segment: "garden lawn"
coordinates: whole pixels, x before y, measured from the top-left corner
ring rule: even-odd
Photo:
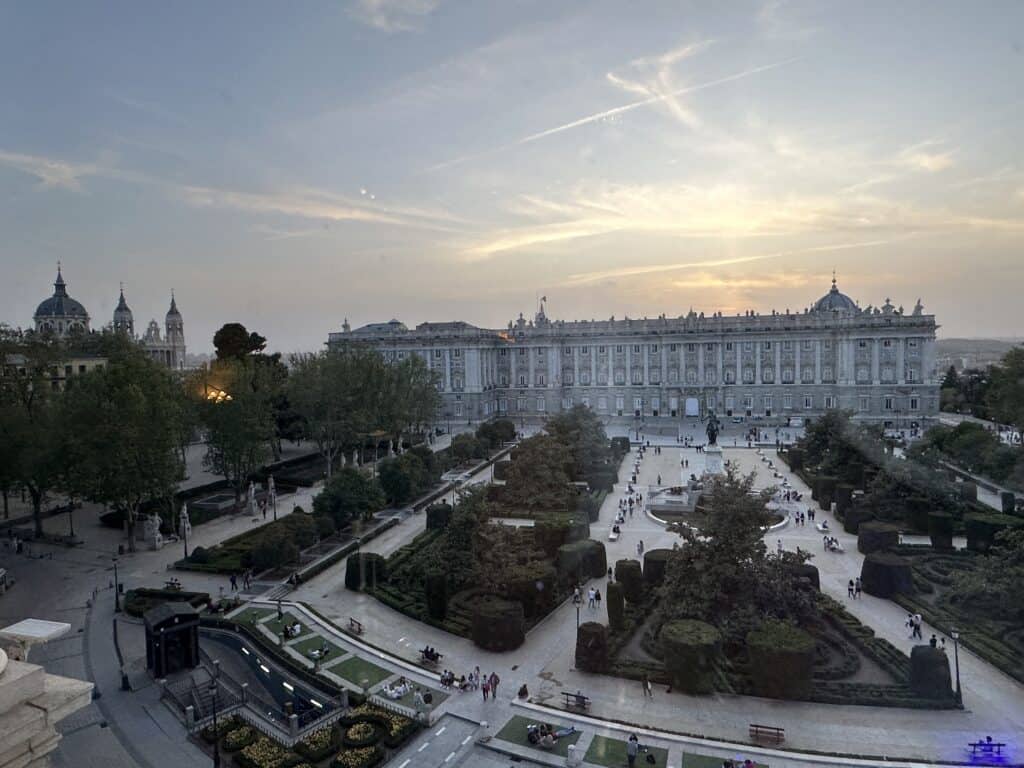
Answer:
[[[311,659],[310,651],[321,649],[325,643],[325,639],[321,636],[315,634],[300,640],[296,643],[287,646],[307,659]],[[326,643],[329,653],[323,661],[330,661],[344,656],[347,652],[343,649],[327,640]]]
[[[252,625],[258,624],[261,619],[275,614],[277,609],[262,607],[249,607],[232,617],[232,620],[241,624]]]
[[[265,622],[263,625],[274,634],[279,637],[284,626],[291,626],[299,620],[289,613],[285,612],[281,621],[276,618],[276,609],[273,609],[275,617],[269,621]],[[309,627],[301,622],[298,622],[300,626],[299,638],[313,631]]]
[[[689,753],[684,753],[682,764],[683,768],[721,768],[723,762],[723,758],[711,757]],[[735,763],[742,764],[744,758],[738,756],[731,758]],[[756,768],[768,768],[767,764],[755,763]]]
[[[330,667],[332,673],[357,685],[361,686],[364,679],[368,681],[370,687],[394,675],[392,671],[385,669],[357,656],[352,656],[347,659]]]
[[[427,710],[432,710],[438,706],[448,698],[448,694],[425,686],[419,686],[421,692],[425,693],[429,692],[433,696],[431,703],[426,704]],[[397,703],[410,708],[415,708],[414,698],[415,694],[415,688],[397,701]]]
[[[567,756],[569,746],[575,744],[581,736],[581,732],[577,731],[569,736],[558,739],[551,750],[542,749],[538,746],[530,743],[527,738],[527,725],[531,723],[541,723],[539,719],[528,719],[521,716],[515,716],[496,734],[496,738],[521,746],[549,754],[553,754],[562,757]],[[626,760],[623,756],[623,765]]]
[[[601,766],[617,767],[627,765],[626,749],[627,741],[596,735],[586,753],[583,761]],[[654,756],[656,762],[652,764],[647,762],[645,753],[641,752],[637,760],[637,766],[653,765],[657,768],[666,768],[668,758],[668,749],[649,747],[647,751]],[[690,768],[690,762],[684,761],[684,768]],[[721,763],[717,763],[715,768],[720,768]]]

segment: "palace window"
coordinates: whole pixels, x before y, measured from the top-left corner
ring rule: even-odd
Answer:
[[[793,342],[790,340],[785,340],[783,343],[783,349],[784,351],[788,351],[792,350]]]
[[[891,346],[891,339],[884,339],[883,342],[883,347],[886,348],[890,348]]]
[[[521,356],[525,356],[526,352],[525,348],[519,348],[518,351],[518,355]]]
[[[886,383],[890,383],[894,381],[894,369],[890,366],[886,366],[882,368],[881,377],[882,381]]]
[[[625,351],[623,345],[617,345],[615,350],[617,354],[621,354]]]
[[[571,355],[572,353],[572,347],[564,347],[563,352],[566,355]]]
[[[519,386],[524,387],[526,386],[526,376],[524,375],[519,375]]]
[[[726,342],[725,346],[725,350],[728,351],[733,351],[733,343],[731,342]]]
[[[634,368],[631,372],[631,384],[643,384],[643,373],[642,369]]]
[[[546,386],[546,376],[542,373],[538,373],[536,377],[536,384],[538,387],[542,387]]]
[[[503,348],[499,350],[499,356],[504,358],[507,354],[507,349]]]
[[[814,369],[810,367],[804,367],[802,373],[802,381],[805,383],[809,383],[814,381]]]
[[[833,381],[833,369],[829,366],[825,366],[822,370],[822,374],[823,380],[828,381]]]
[[[717,373],[715,369],[709,369],[705,371],[705,383],[711,385],[717,384]]]
[[[763,407],[766,412],[771,411],[773,406],[773,399],[772,395],[763,395]]]
[[[783,379],[783,383],[793,383],[793,368],[784,368],[782,374]]]
[[[792,394],[783,394],[783,408],[787,410],[792,409]]]
[[[616,396],[616,410],[620,412],[624,409],[624,396]]]
[[[669,351],[672,352],[676,352],[677,350],[677,345],[672,343],[669,347]]]
[[[565,371],[563,374],[563,383],[570,386],[574,384],[574,375],[573,371]]]
[[[890,411],[894,410],[895,402],[895,398],[892,396],[885,396],[883,400],[883,410]]]
[[[870,398],[867,396],[860,396],[858,399],[858,407],[861,412],[866,412],[870,410]]]
[[[725,370],[724,373],[724,384],[731,384],[735,383],[735,372],[732,370]]]
[[[625,384],[625,373],[622,369],[615,370],[615,384]]]
[[[584,385],[590,385],[590,377],[591,375],[589,371],[582,371],[580,375],[580,383]]]
[[[508,385],[508,378],[506,374],[500,374],[499,378],[499,382],[500,386],[505,387]]]
[[[688,343],[686,346],[688,352],[695,352],[696,350],[696,344],[692,343]]]
[[[607,411],[607,398],[603,396],[598,398],[598,411]]]
[[[813,395],[805,395],[803,399],[803,407],[808,410],[813,409]]]
[[[831,395],[826,395],[824,399],[824,407],[827,409],[834,409],[836,406],[836,398]]]
[[[517,410],[521,412],[526,411],[526,398],[521,397],[517,399]]]
[[[669,368],[669,383],[678,383],[678,370],[674,368]]]
[[[858,341],[858,347],[862,349],[863,349],[867,348],[868,344],[867,340],[865,339],[861,339],[859,340]]]
[[[913,368],[908,368],[906,372],[906,381],[912,383],[916,381],[916,370]]]
[[[538,358],[543,357],[545,353],[545,348],[539,347],[536,349]]]
[[[914,411],[918,411],[920,406],[919,397],[914,395],[909,398],[909,410]]]
[[[749,341],[745,341],[744,343],[743,341],[743,347],[744,351],[751,351],[753,348],[753,342]]]
[[[812,348],[812,340],[808,340],[804,339],[802,343],[802,349],[809,352]]]
[[[633,345],[633,350],[632,348],[633,353],[638,354],[642,351],[640,345]]]
[[[749,367],[743,368],[743,379],[744,383],[754,383],[754,369]]]
[[[650,370],[649,376],[651,384],[660,384],[661,373],[659,368],[654,368]]]
[[[857,370],[856,376],[858,383],[865,383],[869,381],[870,373],[869,369],[865,367],[859,367]]]
[[[772,348],[772,342],[770,341],[766,341],[764,342],[763,343],[763,348],[770,351]]]
[[[743,408],[747,411],[751,411],[753,407],[753,395],[743,395]]]
[[[457,358],[461,357],[461,349],[454,349],[453,352],[455,358]]]
[[[598,374],[598,385],[607,385],[608,381],[608,377],[607,372],[601,370]]]
[[[694,384],[697,382],[697,371],[693,369],[688,369],[686,375],[687,383]]]
[[[442,351],[438,349],[434,349],[434,358],[439,360],[442,356]]]
[[[713,352],[714,350],[714,343],[707,343],[706,346],[706,351]]]

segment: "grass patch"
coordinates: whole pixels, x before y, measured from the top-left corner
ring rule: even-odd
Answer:
[[[234,615],[231,620],[244,624],[254,626],[259,623],[261,619],[275,614],[275,609],[263,607],[249,607]]]
[[[310,658],[310,652],[314,650],[318,650],[324,647],[325,641],[328,651],[328,655],[321,661],[331,661],[345,655],[346,651],[333,643],[318,635],[312,635],[288,647],[306,658]]]
[[[366,680],[371,687],[395,674],[392,672],[357,656],[351,657],[331,667],[330,671],[334,674],[357,685],[362,686],[362,681]]]
[[[704,755],[698,755],[690,753],[684,753],[682,765],[686,768],[721,768],[724,758],[712,757]],[[743,758],[739,757],[732,757],[733,762],[742,765]],[[767,764],[755,763],[756,768],[768,768]]]
[[[432,694],[432,702],[426,705],[428,710],[432,710],[438,706],[448,698],[448,694],[425,686],[418,686],[424,694],[428,692]],[[409,692],[396,702],[400,704],[411,708],[415,708],[414,700],[415,688]]]
[[[290,613],[285,612],[280,620],[276,618],[276,611],[274,611],[275,618],[262,624],[275,635],[280,637],[284,626],[291,626],[298,621],[300,627],[299,638],[313,631],[309,627],[301,622]]]
[[[599,735],[595,736],[583,760],[596,765],[612,767],[627,766],[626,748],[628,742]],[[654,756],[655,760],[653,764],[656,768],[666,768],[668,758],[668,749],[653,747],[648,747],[648,752]],[[653,765],[646,760],[646,753],[641,751],[637,758],[636,765],[641,766]],[[684,761],[685,768],[690,768],[691,763]],[[721,768],[721,761],[714,767]]]
[[[538,746],[530,743],[527,737],[527,725],[539,721],[532,719],[528,719],[521,716],[515,716],[496,734],[496,738],[521,746],[549,754],[553,754],[562,757],[566,757],[568,753],[568,747],[576,743],[581,736],[581,732],[577,731],[571,735],[558,739],[551,750],[542,749]],[[623,765],[626,758],[623,757]]]

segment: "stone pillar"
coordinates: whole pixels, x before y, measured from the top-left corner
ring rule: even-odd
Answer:
[[[705,347],[705,342],[701,341],[698,345],[698,385],[703,387],[705,380],[704,355]]]
[[[871,340],[871,376],[872,384],[876,386],[880,385],[880,366],[879,362],[880,354],[879,349],[880,345],[880,341],[877,337]]]
[[[760,386],[762,382],[761,366],[762,344],[760,341],[755,341],[754,344],[755,370],[755,385]]]
[[[897,370],[897,379],[899,384],[901,385],[905,384],[906,377],[905,364],[905,339],[901,337],[895,340],[897,351],[897,360],[896,364]]]
[[[814,341],[814,384],[821,384],[822,381],[821,376],[821,359],[822,343],[820,339]]]
[[[293,738],[297,738],[299,729],[298,716],[293,713],[288,716],[288,722],[289,736]]]
[[[248,690],[249,684],[244,682],[241,686],[241,701],[243,705],[248,701]]]

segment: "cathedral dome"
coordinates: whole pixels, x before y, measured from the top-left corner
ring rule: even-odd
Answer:
[[[61,334],[74,329],[88,331],[89,319],[88,313],[82,304],[69,296],[59,267],[58,274],[54,286],[54,294],[49,298],[41,302],[37,307],[34,316],[37,331],[47,330]]]
[[[838,290],[835,278],[833,276],[832,285],[830,291],[816,302],[813,306],[813,311],[818,312],[838,311],[843,312],[858,312],[860,311],[855,302],[849,297]]]

